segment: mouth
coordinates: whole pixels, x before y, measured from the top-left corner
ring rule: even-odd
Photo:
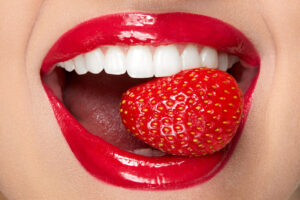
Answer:
[[[65,33],[52,47],[46,56],[41,67],[41,78],[56,118],[65,138],[76,158],[89,173],[98,179],[109,184],[126,188],[149,190],[164,190],[179,189],[193,186],[207,181],[216,175],[225,165],[233,153],[246,121],[252,101],[252,95],[254,91],[259,72],[260,59],[253,45],[242,33],[232,26],[214,18],[200,15],[185,13],[169,13],[159,14],[137,13],[122,13],[99,17],[85,22]],[[237,132],[231,142],[223,149],[213,154],[200,157],[187,157],[168,154],[152,147],[135,137],[124,128],[119,111],[122,94],[128,89],[159,77],[171,76],[181,71],[201,67],[213,68],[228,72],[233,76],[244,93],[244,101],[243,116]]]

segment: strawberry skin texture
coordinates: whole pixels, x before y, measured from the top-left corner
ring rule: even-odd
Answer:
[[[127,130],[137,137],[153,147],[170,154],[182,156],[204,156],[220,150],[226,146],[231,140],[235,134],[239,125],[242,115],[243,99],[242,92],[235,80],[230,74],[216,69],[199,68],[180,72],[173,76],[158,78],[132,88],[125,92],[122,97],[120,110],[122,121]]]

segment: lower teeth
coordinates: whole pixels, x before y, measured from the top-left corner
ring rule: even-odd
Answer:
[[[151,157],[158,157],[167,155],[166,153],[161,151],[149,148],[144,148],[140,149],[136,149],[132,151],[129,152],[139,155]]]

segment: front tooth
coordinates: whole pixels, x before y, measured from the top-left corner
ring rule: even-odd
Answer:
[[[104,62],[104,56],[101,50],[100,49],[96,49],[92,51],[85,54],[86,69],[90,72],[94,74],[98,74],[99,73],[103,70]]]
[[[201,52],[200,55],[201,61],[201,65],[205,67],[212,68],[217,68],[218,62],[218,54],[216,50],[212,48],[208,47],[204,47]]]
[[[235,63],[239,62],[239,58],[238,57],[233,55],[229,55],[228,61],[229,59],[228,63],[229,61],[228,65],[228,68],[231,68]]]
[[[65,70],[66,68],[66,71],[70,72],[74,70],[75,69],[75,65],[73,61],[71,59],[69,60],[64,62],[64,65],[63,63]]]
[[[78,75],[82,75],[88,72],[87,71],[87,70],[85,66],[85,60],[83,56],[81,55],[76,56],[73,60],[74,60],[75,67],[75,70]]]
[[[133,46],[129,48],[126,59],[126,64],[127,72],[130,77],[137,78],[145,78],[152,77],[153,75],[153,66],[152,55],[150,50],[149,47],[145,46]]]
[[[155,50],[154,57],[154,75],[157,77],[167,76],[175,74],[181,70],[181,66],[182,66],[181,62],[181,58],[177,49],[175,45],[168,45],[166,46],[160,46]]]
[[[228,67],[228,55],[225,53],[220,53],[219,56],[218,65],[218,69],[222,70],[223,71],[227,71]]]
[[[190,69],[195,68],[200,66],[201,62],[200,57],[199,55],[197,46],[193,45],[187,45],[183,51],[182,55],[181,56],[182,60],[182,64],[183,70],[188,69]]]
[[[123,74],[126,72],[125,61],[125,56],[123,52],[119,47],[115,46],[109,46],[105,56],[105,65],[104,69],[107,74],[111,74],[118,75]]]

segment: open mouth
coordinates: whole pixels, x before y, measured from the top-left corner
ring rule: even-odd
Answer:
[[[233,151],[244,126],[251,103],[251,99],[259,72],[259,57],[253,46],[246,37],[233,27],[216,19],[199,15],[184,13],[149,14],[143,13],[123,13],[100,17],[81,24],[64,34],[52,47],[43,62],[41,72],[43,84],[62,132],[75,156],[84,168],[98,179],[117,186],[138,189],[178,189],[201,183],[210,179],[225,165]],[[243,117],[235,137],[225,148],[211,155],[200,157],[187,157],[170,155],[152,147],[135,137],[124,128],[120,115],[120,105],[122,94],[130,88],[149,81],[157,77],[164,77],[171,76],[181,71],[201,67],[213,68],[229,72],[237,81],[244,94],[244,102]]]

